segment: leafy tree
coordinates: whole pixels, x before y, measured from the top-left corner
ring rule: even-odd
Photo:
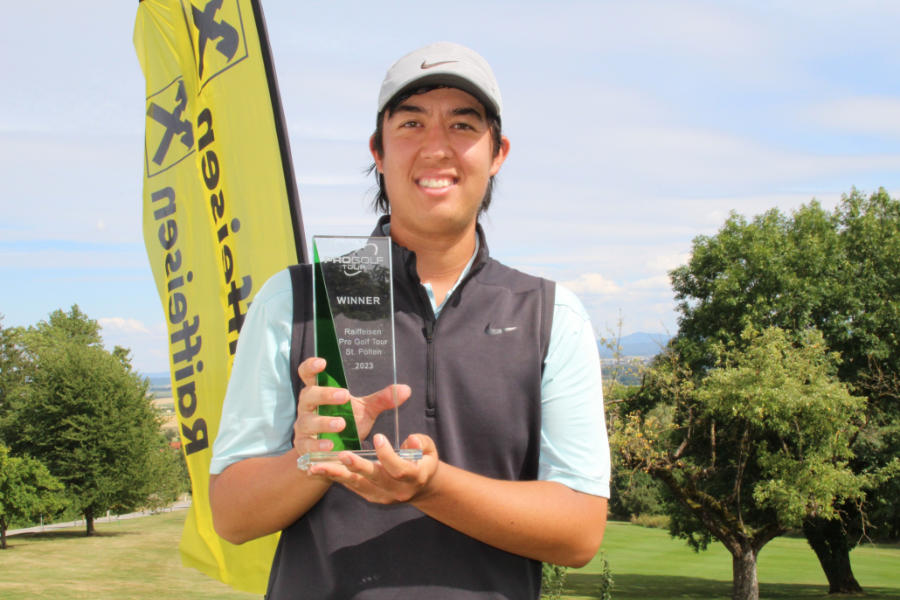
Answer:
[[[123,512],[145,505],[152,494],[159,492],[162,465],[173,463],[161,461],[159,454],[168,450],[157,415],[147,397],[148,382],[131,369],[127,351],[107,352],[102,346],[97,325],[75,306],[69,313],[54,311],[50,319],[29,330],[28,344],[35,361],[33,378],[28,387],[28,399],[11,414],[3,434],[12,450],[19,455],[28,454],[40,460],[63,483],[71,504],[84,514],[88,536],[94,533],[94,517],[109,510]]]
[[[677,503],[670,525],[671,534],[684,538],[694,549],[704,549],[713,537],[725,545],[733,557],[733,599],[738,600],[758,599],[756,559],[764,545],[812,515],[833,521],[842,502],[860,500],[866,479],[849,469],[849,442],[863,416],[865,399],[852,396],[836,376],[837,355],[827,353],[820,333],[809,329],[795,347],[784,331],[773,327],[759,333],[748,327],[741,337],[742,345],[716,346],[717,362],[704,376],[697,378],[674,353],[660,355],[629,410],[613,432],[612,438],[628,467],[641,469],[662,481]]]
[[[847,258],[850,298],[846,299],[847,310],[842,319],[846,326],[836,328],[829,343],[844,356],[849,365],[842,372],[843,377],[869,398],[868,427],[855,439],[853,448],[857,455],[854,468],[873,475],[878,483],[867,495],[866,514],[870,527],[866,534],[885,539],[900,540],[900,477],[895,476],[900,470],[900,267],[900,202],[881,191],[867,198],[857,193],[850,194],[834,213]],[[826,549],[841,541],[840,533],[813,538],[808,534],[808,539],[819,539],[818,545]],[[853,515],[855,507],[849,507],[848,514]]]
[[[4,316],[0,315],[0,425],[4,418],[10,411],[12,406],[24,396],[28,364],[29,364],[23,344],[22,330],[18,328],[4,328],[1,323]]]
[[[741,333],[747,325],[760,329],[777,325],[799,340],[810,327],[821,331],[828,348],[841,354],[838,376],[857,393],[868,397],[865,427],[849,441],[856,457],[850,463],[855,472],[867,476],[870,483],[864,506],[854,502],[840,507],[840,521],[811,516],[803,524],[804,532],[821,563],[833,593],[862,591],[850,568],[849,552],[865,534],[896,538],[900,533],[900,481],[890,475],[900,466],[900,268],[900,204],[882,189],[868,197],[854,189],[831,214],[813,201],[788,217],[773,209],[749,221],[734,213],[715,236],[695,238],[691,261],[670,273],[680,312],[679,331],[671,345],[699,377],[714,365],[716,344],[741,344]]]
[[[59,493],[63,486],[54,478],[43,464],[32,458],[10,456],[8,448],[0,443],[0,549],[7,549],[7,530],[13,520],[31,520],[42,514],[52,514],[64,507],[64,501]]]
[[[156,451],[151,453],[148,469],[147,479],[151,484],[147,491],[148,495],[143,505],[150,509],[158,509],[168,506],[174,502],[184,493],[190,491],[190,480],[184,455],[180,449],[167,446],[160,446]]]
[[[68,313],[60,309],[52,312],[47,320],[39,322],[31,329],[31,333],[37,335],[32,340],[32,345],[42,346],[47,344],[64,343],[72,343],[77,345],[102,347],[102,341],[99,323],[95,320],[91,319],[75,304],[70,309]]]

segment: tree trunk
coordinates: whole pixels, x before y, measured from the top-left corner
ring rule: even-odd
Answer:
[[[818,518],[804,520],[803,529],[806,539],[816,554],[829,583],[829,594],[842,594],[859,593],[863,591],[853,574],[850,561],[850,556],[851,545],[842,523],[839,519],[827,520]]]
[[[94,525],[94,517],[92,509],[87,509],[84,514],[85,518],[86,536],[91,536],[96,533]]]
[[[733,587],[732,600],[759,600],[759,594],[757,572],[757,557],[755,552],[749,548],[745,548],[738,554],[732,554],[733,574]]]
[[[4,550],[7,549],[7,528],[5,524],[0,523],[0,549]]]

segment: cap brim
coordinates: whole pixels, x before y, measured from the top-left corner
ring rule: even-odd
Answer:
[[[384,105],[382,110],[400,95],[407,94],[421,88],[431,86],[444,86],[459,89],[470,94],[478,100],[492,116],[499,118],[499,108],[480,88],[464,77],[451,73],[442,73],[438,72],[427,74],[408,83],[394,94]]]

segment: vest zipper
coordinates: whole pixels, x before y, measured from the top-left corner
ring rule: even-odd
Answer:
[[[416,272],[412,270],[412,278],[417,284],[417,294],[422,306],[424,321],[423,333],[426,341],[426,390],[425,395],[426,409],[425,414],[427,418],[435,418],[437,409],[435,361],[434,332],[438,318],[434,316],[430,300]],[[459,283],[456,289],[444,299],[444,310],[451,308],[449,304],[453,296],[459,293],[460,289],[484,267],[484,260],[473,265],[469,272]],[[482,241],[482,248],[479,252],[483,252],[485,248]]]
[[[424,333],[426,341],[426,417],[434,417],[436,413],[435,390],[434,355],[434,343],[433,345],[435,320],[433,319],[425,319]]]

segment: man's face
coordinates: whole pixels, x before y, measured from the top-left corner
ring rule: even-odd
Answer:
[[[425,93],[412,96],[400,104],[392,114],[383,116],[383,156],[372,149],[376,167],[384,176],[385,186],[391,207],[391,230],[394,237],[457,235],[473,228],[490,178],[498,172],[508,153],[509,143],[506,137],[502,139],[499,152],[494,156],[491,134],[484,107],[470,94],[454,88],[438,88]]]

